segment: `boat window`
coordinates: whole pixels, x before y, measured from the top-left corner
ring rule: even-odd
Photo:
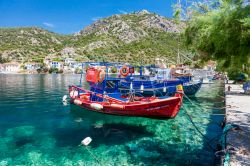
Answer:
[[[146,80],[146,77],[142,76],[141,75],[140,79],[145,80]]]

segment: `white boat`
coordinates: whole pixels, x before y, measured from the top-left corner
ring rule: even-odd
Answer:
[[[214,83],[213,80],[212,80],[208,78],[204,78],[203,80],[203,84],[213,84]]]

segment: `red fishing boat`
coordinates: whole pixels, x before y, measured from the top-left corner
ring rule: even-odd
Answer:
[[[120,79],[116,78],[107,78],[104,69],[99,70],[94,68],[87,69],[86,77],[86,81],[90,83],[90,91],[77,86],[69,86],[69,90],[70,98],[71,103],[79,106],[86,109],[97,112],[107,114],[119,115],[128,116],[136,116],[152,118],[174,118],[178,113],[182,104],[183,90],[182,85],[178,85],[176,94],[173,96],[167,96],[157,97],[153,96],[151,97],[147,97],[137,96],[135,92],[131,89],[130,93],[126,94],[121,94],[118,89],[119,85]]]

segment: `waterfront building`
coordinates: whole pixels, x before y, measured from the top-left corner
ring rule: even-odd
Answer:
[[[212,60],[208,61],[206,67],[205,65],[204,69],[210,71],[214,71],[216,68],[216,62],[214,61],[210,61]]]
[[[36,70],[40,68],[42,66],[38,63],[26,63],[24,66],[25,69],[28,70]]]
[[[62,62],[52,61],[51,63],[50,61],[49,68],[56,68],[60,70],[61,69],[63,69],[63,63]]]
[[[67,58],[64,60],[64,64],[69,66],[73,66],[76,62],[77,63],[73,58]]]
[[[18,63],[12,62],[14,63],[7,63],[1,64],[0,71],[3,73],[7,72],[8,73],[13,73],[11,72],[15,73],[19,71],[20,71],[20,65]]]

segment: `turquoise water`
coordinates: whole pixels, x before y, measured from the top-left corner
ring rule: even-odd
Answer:
[[[61,100],[62,96],[67,94],[67,86],[70,84],[78,84],[80,75],[0,75],[0,166],[5,165],[97,165],[195,165],[214,165],[214,152],[206,143],[205,139],[197,132],[190,122],[182,109],[175,119],[164,120],[106,115],[90,112],[69,104],[65,106]],[[203,86],[197,96],[191,100],[200,107],[193,106],[188,100],[184,100],[184,105],[195,123],[202,133],[210,139],[219,137],[222,131],[220,124],[223,120],[224,116],[224,110],[216,109],[223,106],[222,89],[221,85],[218,81],[216,84]],[[89,135],[93,140],[88,147],[78,146],[82,140]],[[215,149],[218,142],[216,138],[209,142]]]

